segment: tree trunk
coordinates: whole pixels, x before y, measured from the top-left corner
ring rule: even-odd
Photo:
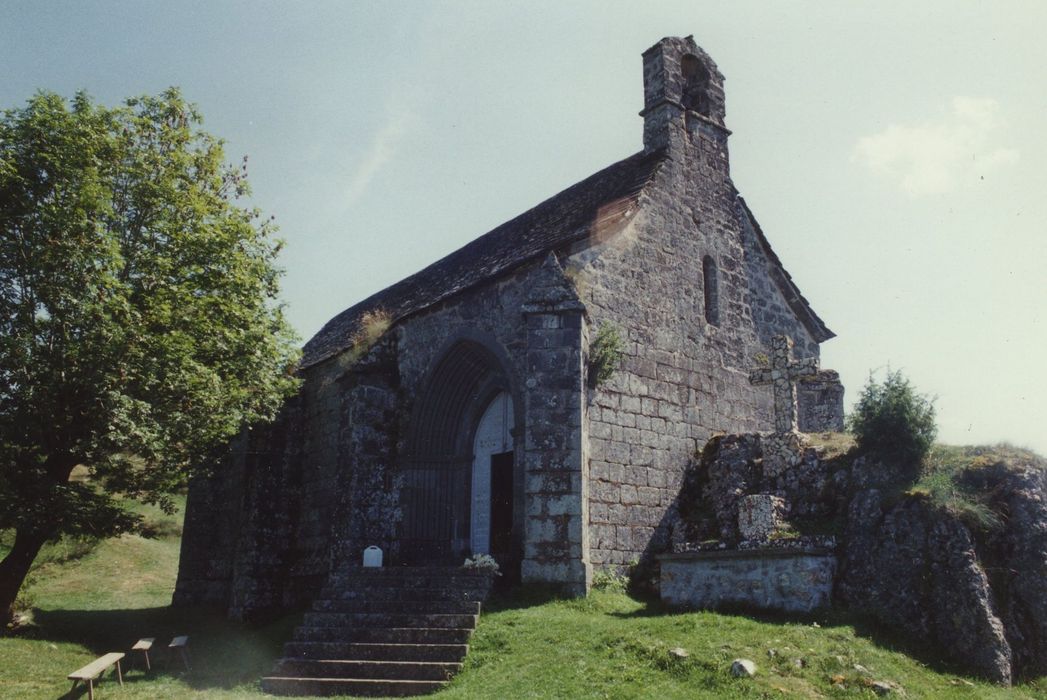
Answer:
[[[12,550],[8,554],[0,563],[0,623],[5,625],[13,619],[14,611],[14,603],[18,593],[33,562],[47,538],[39,533],[18,530]]]

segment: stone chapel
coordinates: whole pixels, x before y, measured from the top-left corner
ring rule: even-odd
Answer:
[[[674,505],[685,469],[712,435],[772,429],[771,392],[749,383],[749,371],[769,355],[772,336],[789,336],[797,359],[817,361],[820,343],[833,337],[784,268],[730,176],[723,76],[710,57],[689,38],[664,38],[643,54],[643,149],[588,177],[429,266],[335,316],[305,346],[299,370],[304,385],[275,424],[247,431],[220,466],[190,486],[175,604],[220,604],[236,617],[308,603],[334,571],[359,566],[365,547],[382,547],[386,566],[459,565],[470,554],[490,553],[508,577],[523,582],[548,582],[578,595],[587,592],[594,569],[620,567],[665,550],[672,532]],[[843,391],[834,372],[823,371],[799,384],[800,430],[841,429]],[[590,345],[602,327],[621,338],[624,354],[609,379],[598,384],[591,375]]]

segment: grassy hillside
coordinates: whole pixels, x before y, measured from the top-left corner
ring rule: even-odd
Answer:
[[[912,658],[895,648],[895,640],[844,619],[789,620],[709,613],[675,613],[631,598],[612,587],[583,600],[560,601],[535,590],[493,600],[482,618],[465,669],[438,698],[678,698],[877,697],[870,685],[875,679],[899,684],[908,698],[1047,698],[1047,682],[1038,681],[1007,690],[952,673],[929,657]],[[292,615],[264,627],[247,627],[226,621],[218,610],[168,610],[178,557],[178,518],[146,509],[158,538],[123,537],[93,546],[64,542],[47,550],[28,593],[34,602],[33,624],[0,641],[0,698],[56,698],[69,690],[65,675],[108,650],[126,650],[140,636],[155,636],[164,643],[175,634],[190,634],[195,667],[187,674],[158,654],[158,670],[146,675],[136,660],[130,661],[123,690],[107,680],[102,683],[98,698],[263,698],[255,681],[268,669],[297,619]],[[727,670],[735,657],[751,658],[759,667],[755,679],[733,679]]]
[[[295,620],[291,617],[262,628],[248,628],[225,620],[222,615],[210,610],[172,610],[168,608],[177,572],[182,512],[170,516],[151,506],[137,506],[156,538],[126,536],[97,543],[65,540],[45,548],[30,575],[30,584],[22,597],[33,605],[31,624],[0,640],[0,698],[55,698],[68,692],[71,684],[64,677],[107,651],[127,651],[138,637],[155,636],[160,647],[177,634],[189,634],[195,663],[192,674],[184,674],[174,660],[168,665],[162,651],[153,655],[159,666],[152,674],[143,673],[140,659],[125,659],[125,686],[122,690],[107,679],[102,682],[99,697],[116,697],[132,699],[198,697],[235,698],[265,698],[253,688],[259,675],[268,669]],[[0,555],[7,540],[0,534]]]
[[[705,612],[676,612],[611,591],[598,591],[586,600],[543,600],[532,595],[494,601],[478,629],[465,671],[442,697],[672,698],[877,697],[871,684],[883,680],[903,689],[907,697],[1006,698],[1046,698],[1047,686],[1043,681],[1007,690],[950,672],[930,657],[916,659],[901,652],[897,641],[878,631],[842,619],[798,620]],[[753,659],[759,669],[754,679],[734,679],[729,672],[733,658]]]

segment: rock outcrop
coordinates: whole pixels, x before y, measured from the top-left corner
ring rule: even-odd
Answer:
[[[951,479],[963,498],[953,502],[912,486],[912,471],[875,461],[854,451],[830,456],[818,446],[818,436],[799,435],[783,447],[781,435],[722,435],[711,440],[685,481],[678,503],[688,541],[719,540],[727,546],[737,546],[739,505],[751,494],[770,494],[788,502],[788,518],[800,534],[826,534],[827,527],[837,537],[839,561],[835,601],[876,619],[928,645],[972,671],[1005,685],[1016,678],[1047,674],[1047,486],[1047,463],[1030,453],[1009,448],[965,448]]]
[[[708,539],[718,539],[732,546],[739,542],[738,522],[739,504],[746,495],[769,494],[785,500],[790,506],[786,516],[789,520],[809,520],[828,518],[838,509],[837,494],[843,489],[836,481],[847,483],[848,479],[839,475],[834,462],[820,458],[818,450],[806,441],[801,434],[794,434],[784,444],[781,435],[719,435],[709,441],[698,462],[687,474],[680,494],[679,505],[687,539],[693,542]],[[773,448],[774,457],[768,457]]]
[[[993,511],[1002,515],[1004,526],[989,532],[980,551],[1000,608],[1000,613],[1013,654],[1013,665],[1019,676],[1035,676],[1047,674],[1047,541],[1047,474],[1042,465],[996,463],[967,471],[964,476],[968,486],[988,495],[988,502]]]
[[[1009,684],[1012,677],[1012,653],[971,533],[955,518],[933,508],[925,499],[909,498],[889,506],[878,489],[859,492],[850,503],[837,594],[841,602],[934,645],[973,670],[997,682]]]

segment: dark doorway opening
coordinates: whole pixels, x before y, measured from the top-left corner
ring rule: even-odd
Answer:
[[[519,570],[520,558],[514,550],[513,524],[514,482],[514,452],[505,452],[491,456],[491,506],[490,529],[490,550],[492,555],[499,563],[505,584],[516,583],[519,579]]]
[[[510,554],[512,545],[513,505],[513,452],[491,455],[491,528],[490,543],[492,555]]]

